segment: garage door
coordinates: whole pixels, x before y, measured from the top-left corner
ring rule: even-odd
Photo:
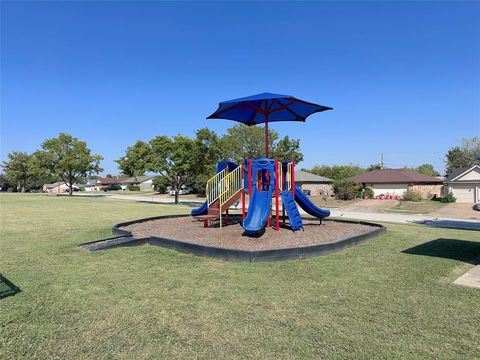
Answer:
[[[458,203],[459,202],[469,202],[473,203],[475,198],[475,188],[473,185],[461,184],[454,184],[456,185],[451,185],[450,188],[452,193],[456,198]]]
[[[374,192],[374,196],[381,195],[381,194],[386,195],[403,195],[404,192],[407,191],[408,185],[406,184],[373,184],[372,189]]]

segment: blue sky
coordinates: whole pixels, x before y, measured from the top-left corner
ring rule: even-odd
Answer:
[[[388,167],[414,166],[428,162],[443,172],[443,157],[448,148],[457,144],[461,138],[480,135],[480,3],[476,2],[305,2],[299,3],[163,2],[1,2],[1,157],[14,150],[35,151],[44,139],[66,132],[86,141],[92,150],[103,155],[105,173],[117,173],[115,160],[138,139],[146,140],[160,134],[193,136],[195,129],[206,126],[220,133],[235,123],[229,121],[205,120],[206,116],[215,110],[219,101],[265,92],[287,94],[335,108],[331,111],[313,115],[304,123],[275,123],[270,126],[284,135],[300,138],[305,160],[301,165],[354,163],[364,165],[378,162],[382,151]]]

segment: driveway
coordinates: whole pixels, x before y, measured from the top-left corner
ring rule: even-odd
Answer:
[[[377,213],[382,213],[384,210],[389,209],[399,202],[395,200],[376,200],[370,199],[368,200],[362,200],[352,204],[343,207],[340,209],[349,212],[356,212]]]
[[[480,211],[473,210],[473,203],[452,203],[447,205],[429,214],[438,217],[445,217],[454,218],[467,219],[480,220]]]

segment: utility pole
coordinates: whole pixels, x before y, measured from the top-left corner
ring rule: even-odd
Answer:
[[[384,168],[384,155],[382,151],[381,155],[381,159],[380,164],[382,171]]]

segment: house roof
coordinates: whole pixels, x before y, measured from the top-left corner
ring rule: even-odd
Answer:
[[[407,169],[382,169],[380,170],[374,170],[367,172],[363,173],[359,175],[348,178],[348,180],[364,183],[436,183],[440,184],[444,181],[435,177],[425,175],[413,170]]]
[[[149,180],[153,179],[156,176],[136,176],[132,177],[129,177],[121,181],[120,183],[142,183]]]
[[[124,180],[128,178],[129,177],[123,177],[116,176],[112,177],[104,178],[99,178],[97,179],[97,183],[99,183],[102,185],[119,184]]]
[[[459,168],[454,169],[451,174],[449,174],[445,180],[447,182],[455,181],[455,179],[464,174],[475,168],[476,168],[480,169],[480,166],[476,164],[469,167],[465,167]]]
[[[63,181],[59,181],[51,184],[44,184],[43,187],[48,188],[46,189],[53,188],[61,186],[67,186]],[[76,187],[81,187],[84,185],[80,184],[75,184],[74,182],[73,186]]]
[[[317,183],[333,183],[333,180],[325,177],[313,174],[312,173],[301,170],[295,170],[294,176],[295,178],[295,182]]]

